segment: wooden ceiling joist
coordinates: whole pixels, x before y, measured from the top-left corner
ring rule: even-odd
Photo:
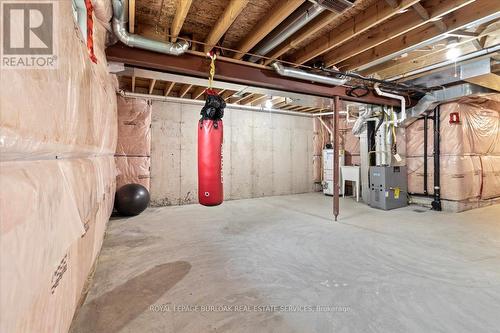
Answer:
[[[426,24],[437,18],[474,1],[475,0],[444,0],[433,7],[432,12],[418,4],[426,14],[427,19],[423,20],[420,14],[415,11],[407,11],[367,32],[358,38],[350,41],[326,54],[323,59],[326,66],[332,66],[363,52],[373,48],[391,39],[395,38]],[[342,71],[345,68],[339,67]],[[442,31],[438,28],[441,33]]]
[[[224,12],[210,32],[205,41],[204,52],[209,52],[218,42],[246,6],[249,0],[231,0]]]
[[[171,93],[172,90],[175,85],[175,82],[169,82],[171,83],[166,83],[166,85],[164,95],[167,96]]]
[[[426,21],[430,19],[430,15],[426,9],[419,3],[416,3],[411,7],[417,14],[421,19],[421,20]]]
[[[176,42],[187,15],[192,2],[192,0],[178,0],[178,1],[174,18],[172,22],[171,29],[171,40],[172,42]]]
[[[275,108],[279,108],[291,102],[291,100],[285,97],[279,97],[272,99],[272,107]]]
[[[136,33],[135,32],[135,11],[136,13],[135,6],[135,0],[129,0],[128,8],[129,14],[129,32],[132,34]]]
[[[240,104],[247,105],[254,101],[258,99],[262,96],[261,94],[253,93],[251,93],[241,100],[239,102]]]
[[[247,94],[243,94],[242,96],[236,97],[235,95],[236,99],[233,100],[232,103],[238,104],[244,100],[251,97],[255,95],[255,93],[251,93]]]
[[[290,37],[286,40],[279,46],[268,54],[266,56],[272,59],[265,60],[264,64],[267,65],[277,58],[281,56],[290,50],[294,49],[299,44],[305,40],[310,36],[314,34],[326,26],[334,20],[339,14],[326,10],[319,15],[308,24],[301,30]]]
[[[235,54],[234,58],[240,59],[268,34],[285,19],[302,4],[306,0],[289,0],[285,1],[277,1],[276,4],[262,20],[258,22],[248,34],[242,40],[237,48],[241,53]]]
[[[245,105],[253,105],[254,103],[263,101],[267,96],[267,95],[256,94],[250,98],[249,99],[245,101]]]
[[[292,104],[288,104],[284,106],[283,105],[282,109],[287,110],[292,110],[290,109],[297,107],[297,106]]]
[[[380,0],[356,16],[350,19],[338,28],[331,31],[327,36],[323,36],[317,39],[295,54],[291,57],[290,61],[301,64],[313,59],[354,38],[371,28],[396,15],[401,11],[419,2],[419,0],[402,0],[398,6],[393,8],[384,0]]]
[[[412,8],[420,17],[423,21],[427,21],[432,18],[431,17],[430,13],[419,3],[416,4],[412,6]],[[433,23],[435,26],[443,32],[446,31],[446,27],[444,23],[440,20],[434,20]]]
[[[149,94],[152,94],[156,81],[157,80],[153,79],[150,82],[149,88],[148,90]]]
[[[417,29],[413,30],[401,37],[395,38],[380,44],[338,64],[338,67],[344,70],[353,70],[370,63],[378,59],[390,56],[409,48],[414,47],[439,36],[444,35],[442,31],[431,22]],[[500,10],[500,2],[488,0],[476,0],[476,1],[453,12],[443,17],[442,21],[446,25],[447,29],[446,33],[461,29],[478,20],[493,14]]]
[[[192,99],[197,99],[201,97],[205,91],[207,89],[204,87],[196,87],[191,96]]]
[[[230,98],[237,92],[235,91],[229,90],[225,90],[227,91],[223,91],[225,92],[221,94],[221,97],[227,102],[229,99]]]
[[[184,98],[189,91],[192,87],[194,85],[190,84],[187,84],[183,85],[179,91],[179,96],[180,98]]]
[[[389,68],[377,72],[378,76],[383,79],[392,77],[397,75],[406,73],[414,70],[420,68],[447,60],[446,54],[448,49],[444,48],[431,54],[427,54],[409,61],[401,62]],[[460,45],[455,47],[459,50],[460,54],[464,54],[469,53],[475,51],[475,48],[471,41]]]

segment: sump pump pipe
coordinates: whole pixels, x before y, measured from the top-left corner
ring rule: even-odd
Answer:
[[[374,83],[374,88],[377,94],[380,96],[396,99],[400,100],[401,106],[401,116],[398,120],[398,118],[396,115],[396,120],[394,121],[394,125],[397,126],[398,124],[403,122],[406,118],[406,100],[404,96],[382,91],[379,86],[381,85],[378,83]],[[390,124],[393,121],[389,121]]]
[[[174,43],[170,42],[161,42],[145,38],[135,34],[130,34],[127,29],[128,21],[128,0],[112,0],[113,12],[113,17],[112,24],[114,33],[121,42],[131,47],[135,47],[161,53],[178,56],[183,54],[186,52],[190,45],[188,41],[182,40]]]

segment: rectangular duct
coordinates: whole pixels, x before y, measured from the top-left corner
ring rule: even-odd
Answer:
[[[317,0],[313,1],[315,2],[322,7],[333,12],[339,13],[343,12],[347,8],[351,7],[354,1],[342,0]]]

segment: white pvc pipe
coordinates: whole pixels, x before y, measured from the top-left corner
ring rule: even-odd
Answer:
[[[400,100],[401,106],[401,116],[398,120],[397,116],[394,125],[397,126],[397,124],[402,123],[406,118],[406,101],[404,96],[399,95],[382,91],[379,87],[380,83],[374,83],[374,88],[377,94],[380,96],[396,99]]]
[[[118,93],[124,97],[137,98],[170,102],[174,102],[186,104],[203,105],[205,104],[205,101],[174,97],[162,96],[127,92],[122,90]],[[227,104],[226,107],[239,110],[259,112],[263,113],[265,112],[278,114],[282,114],[294,116],[308,117],[312,118],[313,114],[302,112],[297,112],[278,109],[270,108],[263,108],[254,106],[250,106],[235,104]]]
[[[288,77],[295,78],[303,80],[317,82],[326,84],[334,86],[339,86],[344,85],[348,80],[344,78],[336,78],[328,76],[313,73],[309,72],[299,69],[290,67],[284,67],[280,62],[275,62],[270,65],[277,73],[283,76]]]
[[[322,125],[326,128],[330,135],[330,140],[332,143],[333,139],[333,132],[326,124],[322,119],[321,117],[319,118],[318,118]]]

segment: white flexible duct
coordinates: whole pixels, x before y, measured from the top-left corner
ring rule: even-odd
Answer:
[[[283,76],[295,78],[310,81],[322,83],[330,85],[337,86],[345,84],[347,80],[311,73],[298,69],[290,67],[284,67],[280,62],[275,62],[270,65],[277,73]]]
[[[168,43],[151,40],[135,34],[130,34],[127,29],[128,19],[128,0],[113,0],[113,20],[112,22],[113,30],[117,38],[123,43],[131,47],[136,47],[152,51],[178,56],[186,52],[189,47],[189,42],[182,40],[175,43],[168,42]]]
[[[397,116],[394,125],[396,126],[401,123],[406,119],[406,101],[404,96],[398,95],[395,94],[382,91],[379,87],[380,83],[375,83],[374,88],[377,94],[380,96],[396,99],[400,100],[401,106],[401,115],[398,120]]]

